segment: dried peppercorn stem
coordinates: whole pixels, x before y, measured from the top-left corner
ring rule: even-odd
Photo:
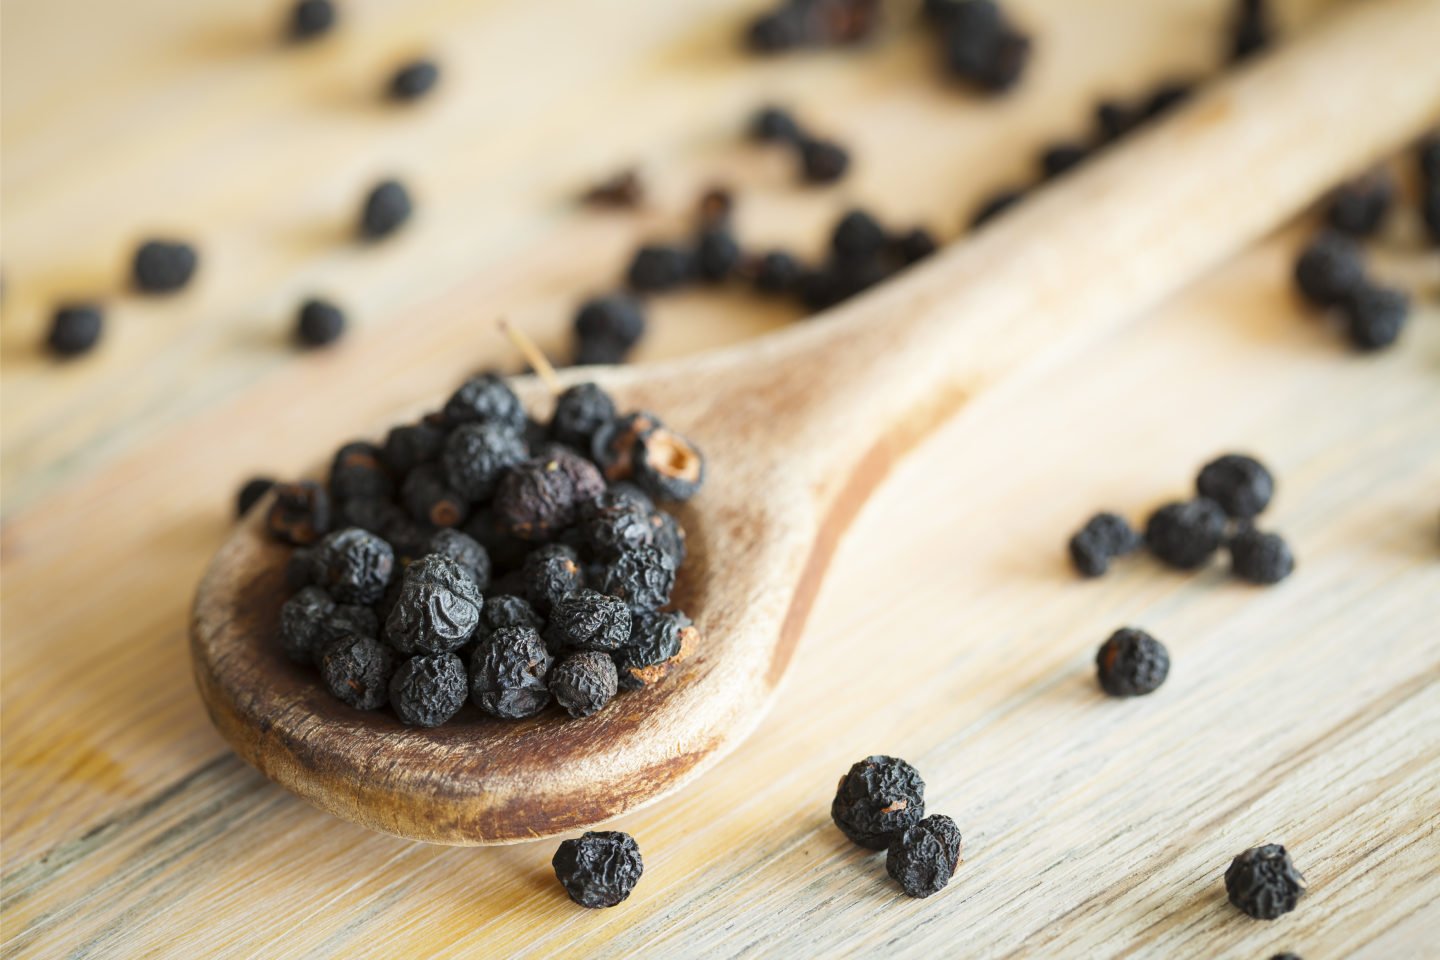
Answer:
[[[498,325],[522,354],[532,369],[553,395],[558,396],[564,389],[553,366],[532,339],[502,317],[497,321]]]

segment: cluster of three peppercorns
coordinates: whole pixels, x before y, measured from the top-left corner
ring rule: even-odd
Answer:
[[[667,609],[685,551],[683,529],[655,500],[687,500],[703,484],[704,460],[695,446],[646,412],[619,416],[609,396],[591,383],[570,388],[559,397],[549,425],[533,424],[504,380],[486,374],[466,382],[436,415],[392,429],[383,446],[352,442],[339,450],[327,488],[315,483],[279,484],[266,523],[275,537],[297,545],[286,579],[299,590],[280,610],[280,640],[289,658],[317,666],[330,693],[356,709],[377,709],[388,703],[404,723],[431,727],[452,718],[468,698],[489,715],[509,719],[533,716],[553,699],[574,718],[599,712],[620,689],[637,689],[663,679],[693,647],[696,632],[684,614]],[[257,490],[249,484],[241,497],[254,501]]]

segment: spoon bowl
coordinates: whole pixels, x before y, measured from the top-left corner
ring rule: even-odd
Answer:
[[[263,501],[218,553],[198,590],[192,628],[192,654],[198,686],[214,723],[239,754],[272,779],[338,816],[402,837],[455,845],[517,842],[586,828],[651,802],[694,778],[753,731],[784,677],[827,562],[849,520],[895,460],[958,409],[998,389],[1030,381],[1051,362],[1106,334],[1301,209],[1314,196],[1440,120],[1440,63],[1430,38],[1440,35],[1440,4],[1432,0],[1377,0],[1351,6],[1325,26],[1217,83],[1188,106],[1048,188],[969,239],[822,317],[734,349],[650,367],[566,371],[567,382],[594,379],[615,395],[621,408],[653,410],[708,452],[707,486],[678,512],[692,546],[675,600],[695,621],[701,637],[679,668],[656,686],[619,696],[598,715],[578,721],[551,714],[519,722],[493,721],[470,708],[439,729],[409,729],[385,713],[359,713],[333,700],[310,674],[284,660],[276,640],[287,550],[262,534]],[[543,414],[539,385],[520,386],[532,412]]]

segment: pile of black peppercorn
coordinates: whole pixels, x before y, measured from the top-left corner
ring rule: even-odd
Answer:
[[[1296,562],[1288,545],[1278,534],[1263,532],[1254,527],[1254,520],[1268,505],[1274,493],[1274,476],[1258,460],[1243,454],[1226,454],[1206,464],[1196,477],[1197,497],[1166,503],[1154,511],[1147,521],[1142,539],[1118,514],[1106,512],[1095,515],[1069,540],[1069,555],[1077,571],[1084,577],[1099,577],[1108,570],[1111,560],[1136,550],[1143,543],[1157,559],[1178,570],[1196,570],[1206,565],[1223,545],[1230,552],[1232,573],[1238,578],[1254,584],[1276,584],[1290,575]]]
[[[910,897],[925,898],[939,892],[947,885],[960,863],[962,837],[953,819],[943,815],[925,816],[924,782],[915,768],[899,758],[878,755],[856,762],[840,780],[831,808],[831,819],[847,838],[866,849],[886,851],[886,871]]]
[[[619,414],[611,398],[595,384],[578,384],[559,394],[549,423],[533,422],[505,381],[488,373],[469,380],[434,414],[393,428],[382,443],[345,443],[334,456],[327,483],[251,481],[238,495],[242,513],[271,490],[275,494],[264,523],[273,537],[296,547],[285,574],[293,593],[280,612],[280,645],[289,659],[316,668],[331,694],[358,710],[390,709],[405,724],[428,727],[446,722],[469,700],[489,716],[512,720],[536,715],[552,702],[574,719],[599,713],[620,690],[636,690],[660,681],[692,651],[697,635],[688,618],[669,603],[686,551],[684,530],[658,503],[688,500],[704,483],[704,459],[697,447],[647,411]]]

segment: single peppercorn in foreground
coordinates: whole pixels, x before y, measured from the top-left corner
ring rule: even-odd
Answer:
[[[563,840],[551,861],[555,875],[572,901],[586,908],[603,908],[614,907],[628,898],[643,874],[644,866],[638,845],[630,834],[614,831],[586,832],[581,838]]]
[[[1133,628],[1122,628],[1111,635],[1099,649],[1096,656],[1097,675],[1101,687],[1109,696],[1126,697],[1146,695],[1153,692],[1163,684],[1168,675],[1170,664],[1169,654],[1163,644],[1144,631]]]
[[[1293,910],[1306,890],[1304,878],[1295,867],[1286,849],[1280,844],[1267,844],[1247,850],[1235,857],[1225,874],[1224,881],[1230,903],[1255,919],[1273,920]]]

